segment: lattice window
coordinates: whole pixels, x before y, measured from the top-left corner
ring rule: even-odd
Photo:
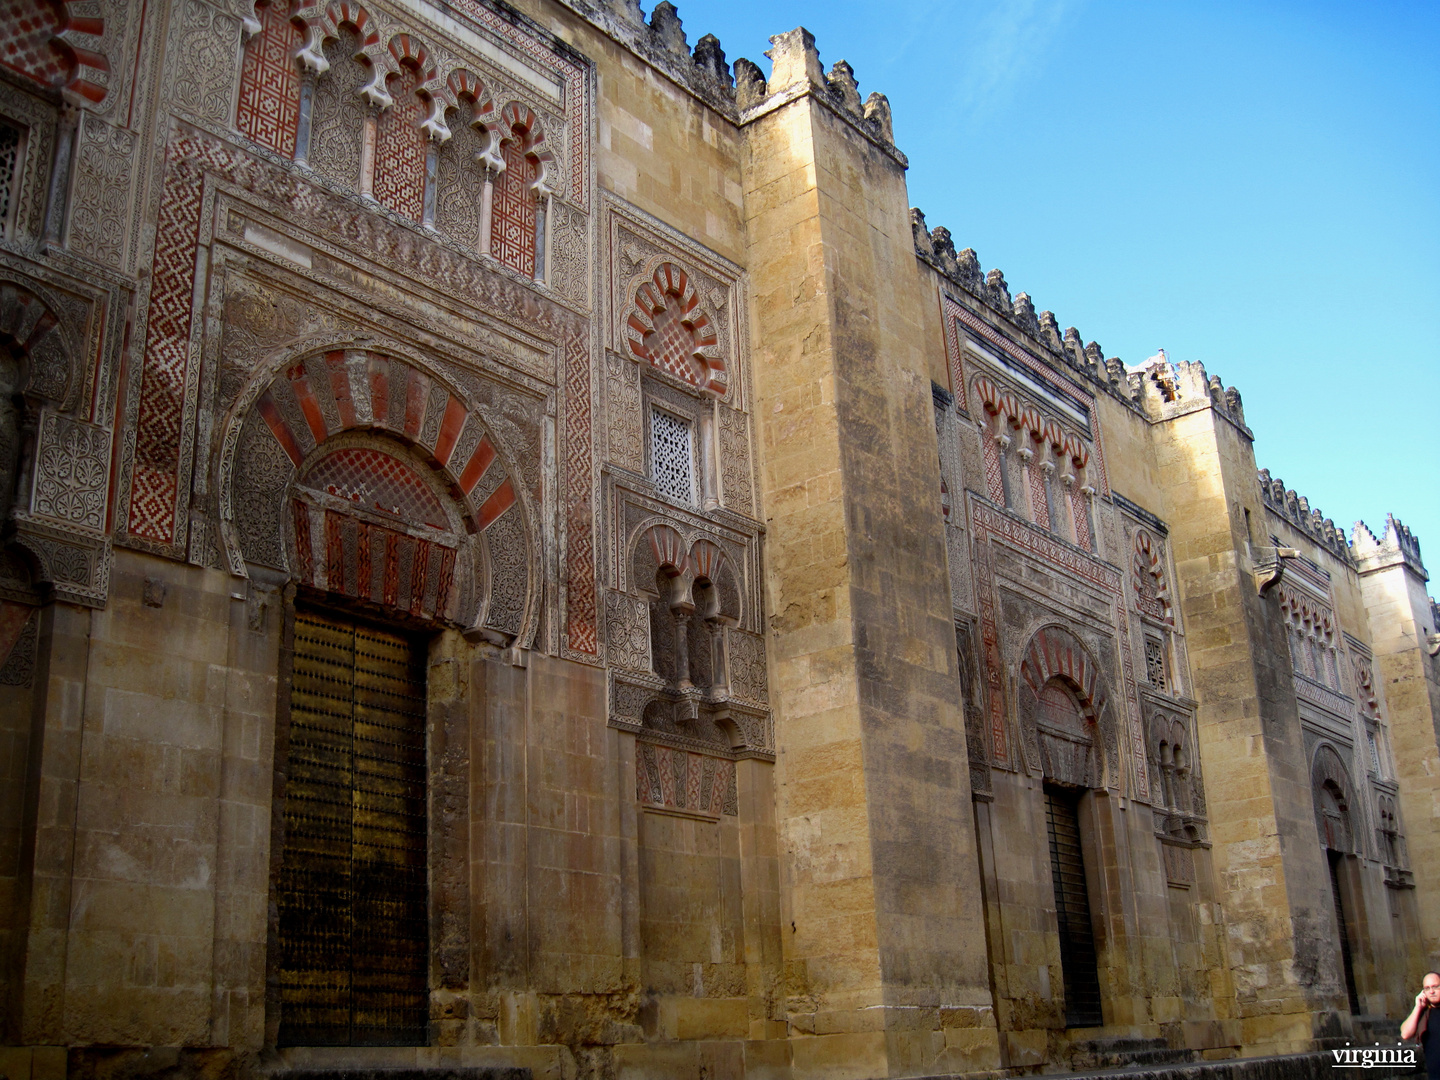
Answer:
[[[1168,690],[1168,677],[1164,646],[1160,640],[1148,636],[1145,640],[1145,659],[1148,682],[1157,689],[1164,691]]]
[[[651,414],[651,451],[652,473],[657,489],[664,494],[683,503],[693,505],[695,501],[694,486],[694,433],[690,423],[656,408]]]
[[[9,236],[11,232],[11,222],[15,206],[18,200],[22,171],[23,129],[0,118],[0,236]]]
[[[420,80],[418,73],[406,66],[399,76],[392,76],[389,88],[395,104],[380,114],[378,123],[373,190],[374,198],[383,205],[417,222],[421,219],[424,204],[426,171],[426,139],[419,126],[425,117],[425,106],[416,93]]]
[[[1367,733],[1367,743],[1372,767],[1377,776],[1384,777],[1384,772],[1381,761],[1376,733],[1370,729]]]
[[[502,154],[506,167],[495,183],[493,191],[491,253],[497,260],[528,276],[534,274],[536,233],[536,199],[531,187],[535,168],[518,130],[502,145]]]
[[[294,155],[299,109],[299,76],[293,50],[301,41],[301,31],[288,21],[285,0],[273,0],[255,9],[262,29],[245,47],[237,114],[237,127],[243,134],[288,158]]]

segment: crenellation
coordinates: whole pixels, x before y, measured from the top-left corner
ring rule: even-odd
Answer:
[[[767,82],[763,70],[751,60],[741,57],[734,62],[733,68],[736,106],[741,110],[747,110],[763,102],[768,93]]]
[[[1168,419],[1200,409],[1211,409],[1233,423],[1248,437],[1253,437],[1244,420],[1238,392],[1225,390],[1219,378],[1208,375],[1202,362],[1196,361],[1183,361],[1172,363],[1163,349],[1139,367],[1127,369],[1128,381],[1134,401],[1153,419]]]
[[[934,257],[936,253],[934,242],[927,227],[924,212],[917,208],[911,206],[910,211],[912,238],[917,250],[923,254]]]
[[[1418,540],[1410,529],[1391,514],[1387,514],[1385,526],[1381,537],[1377,539],[1374,534],[1363,521],[1355,522],[1352,532],[1353,557],[1366,569],[1398,562],[1406,565],[1424,580],[1428,576],[1425,570]],[[1280,486],[1277,480],[1272,488]]]
[[[688,61],[693,59],[676,6],[669,0],[660,0],[652,10],[649,22],[649,28],[656,46],[677,60]]]
[[[863,115],[861,101],[852,66],[843,59],[835,62],[826,78],[827,84],[842,108],[851,115],[858,118]]]
[[[693,55],[694,63],[704,77],[717,87],[722,94],[730,94],[734,92],[735,81],[718,38],[712,34],[706,34],[697,41]]]
[[[1021,292],[1014,298],[1013,313],[1016,322],[1019,326],[1033,337],[1040,336],[1040,324],[1032,300],[1027,293]]]
[[[1002,271],[997,268],[989,270],[985,277],[985,298],[990,305],[1005,314],[1011,314],[1013,310],[1013,304],[1006,279]]]
[[[873,91],[865,100],[863,114],[865,120],[884,143],[890,144],[894,143],[892,113],[888,97],[879,91]]]
[[[1324,548],[1347,565],[1354,566],[1360,549],[1352,551],[1343,531],[1317,509],[1312,509],[1307,498],[1284,486],[1283,481],[1272,477],[1268,469],[1260,469],[1256,475],[1264,504],[1305,534],[1316,540]],[[1357,530],[1364,530],[1363,522],[1357,522]]]

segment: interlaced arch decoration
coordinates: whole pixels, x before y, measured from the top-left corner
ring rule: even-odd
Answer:
[[[1063,627],[1051,624],[1035,632],[1020,663],[1017,693],[1022,745],[1030,768],[1048,779],[1078,787],[1097,788],[1105,785],[1105,750],[1113,740],[1103,726],[1107,722],[1108,697],[1103,676],[1082,643]],[[1062,690],[1074,707],[1074,716],[1080,720],[1068,723]]]
[[[427,141],[421,126],[423,119],[434,110],[422,87],[435,77],[424,47],[409,34],[399,34],[390,41],[390,50],[400,70],[387,79],[387,90],[391,92],[393,105],[381,112],[377,123],[373,192],[377,201],[413,221],[421,221],[425,201]]]
[[[6,7],[5,18],[0,20],[0,63],[12,71],[43,86],[61,88],[70,98],[98,105],[103,102],[109,90],[111,64],[103,51],[105,17],[88,12],[91,6],[72,0],[63,0],[53,5],[43,0],[13,0]]]
[[[626,322],[624,337],[633,357],[722,397],[728,389],[728,374],[712,320],[701,304],[695,289],[684,269],[671,262],[662,262],[650,277],[638,286]]]
[[[544,241],[537,234],[539,200],[549,194],[548,171],[553,155],[545,146],[545,136],[534,111],[513,100],[502,109],[499,124],[501,164],[494,188],[491,232],[489,252],[500,262],[529,277],[536,274],[538,245]]]
[[[1001,444],[1030,455],[1031,517],[1044,528],[1053,528],[1052,514],[1058,518],[1066,501],[1078,545],[1091,548],[1089,517],[1082,492],[1086,484],[1085,470],[1091,453],[1083,438],[983,374],[972,380],[971,391],[987,418],[987,437],[982,441],[988,493],[990,500],[1006,506],[1007,463],[1003,462]],[[1051,491],[1047,500],[1041,465],[1047,458],[1068,489],[1068,497],[1062,491]],[[1020,493],[1011,491],[1011,503]]]
[[[1316,747],[1312,764],[1311,777],[1318,836],[1323,847],[1340,852],[1354,853],[1354,834],[1350,811],[1353,788],[1349,772],[1336,748],[1328,743],[1321,743]]]
[[[1137,607],[1142,613],[1167,624],[1173,624],[1173,613],[1170,593],[1159,542],[1145,528],[1138,528],[1135,533],[1132,563],[1132,579],[1136,596]]]
[[[487,424],[462,392],[420,364],[376,351],[340,348],[312,354],[272,367],[254,380],[226,420],[220,462],[220,517],[231,572],[246,577],[249,563],[272,566],[317,589],[479,631],[498,642],[527,645],[534,634],[538,603],[535,579],[539,562],[526,493]]]
[[[1280,609],[1285,619],[1293,666],[1295,670],[1337,690],[1341,690],[1335,621],[1329,609],[1298,590],[1282,585],[1278,588]]]

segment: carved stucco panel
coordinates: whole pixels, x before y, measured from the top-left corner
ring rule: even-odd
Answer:
[[[607,594],[606,617],[606,638],[607,658],[612,666],[646,673],[651,670],[651,643],[649,607],[644,599],[609,590]]]
[[[232,16],[218,11],[200,0],[185,0],[176,15],[177,22],[172,53],[175,72],[171,90],[171,105],[200,118],[222,125],[228,124],[231,118],[233,89],[238,79],[239,49],[239,22]]]
[[[607,352],[605,360],[606,368],[606,427],[609,462],[637,474],[644,474],[642,398],[637,365],[613,352]]]
[[[110,433],[97,425],[72,419],[47,410],[42,415],[37,435],[31,514],[66,525],[98,532],[104,529],[111,441]]]
[[[79,131],[69,230],[70,248],[77,253],[114,268],[122,268],[126,254],[124,249],[133,178],[136,173],[137,136],[132,133],[86,113]]]

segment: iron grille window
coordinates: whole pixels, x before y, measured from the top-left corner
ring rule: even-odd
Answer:
[[[1158,639],[1147,637],[1145,641],[1145,658],[1148,681],[1158,690],[1164,691],[1168,690],[1168,682],[1163,643]]]
[[[653,409],[651,413],[651,454],[652,474],[657,490],[678,501],[691,505],[695,503],[694,434],[690,423],[659,409]]]
[[[1067,1027],[1091,1027],[1103,1024],[1097,962],[1080,837],[1077,794],[1047,787],[1045,794],[1053,886],[1056,904]]]
[[[11,221],[18,198],[21,175],[22,128],[0,118],[0,236],[9,236],[12,230]]]

